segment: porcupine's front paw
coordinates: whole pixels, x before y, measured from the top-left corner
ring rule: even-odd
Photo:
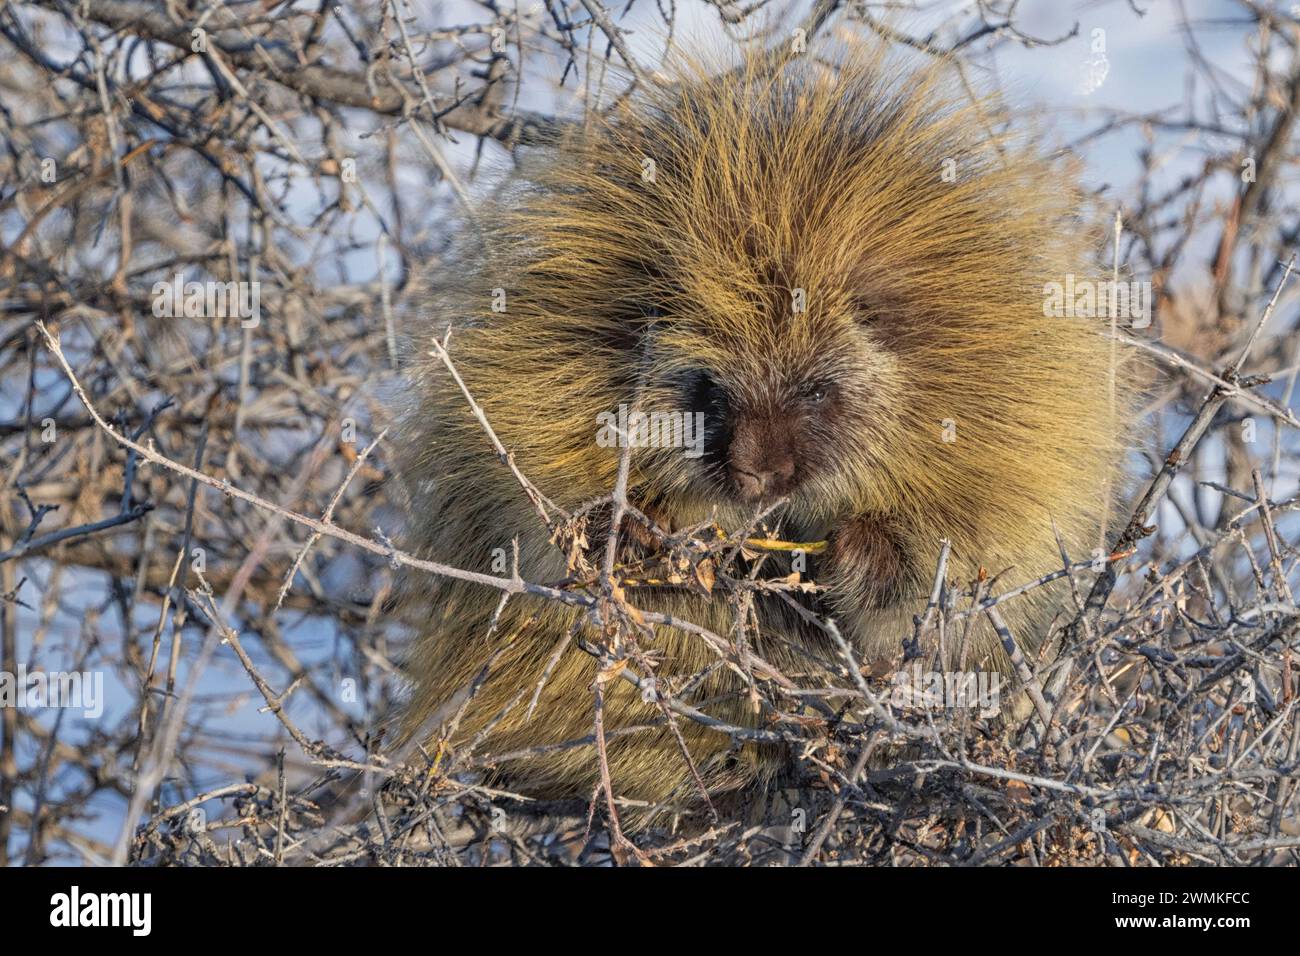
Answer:
[[[828,540],[828,546],[814,570],[816,583],[826,588],[823,607],[838,621],[844,635],[857,648],[860,663],[876,678],[895,672],[905,650],[900,639],[905,630],[891,611],[899,611],[914,582],[907,542],[900,523],[885,515],[861,514],[837,523]]]
[[[862,514],[841,522],[830,535],[827,548],[818,570],[818,583],[828,587],[834,601],[842,610],[853,611],[880,609],[894,603],[901,596],[908,573],[909,565],[901,533],[896,523],[884,515]]]
[[[625,513],[620,526],[617,560],[618,564],[629,565],[652,560],[661,553],[664,537],[673,531],[673,522],[670,515],[654,504],[633,499],[639,514]],[[600,566],[608,540],[608,529],[612,508],[608,506],[592,523],[587,535],[588,547],[587,558],[595,566]],[[642,518],[649,520],[654,527],[648,526]]]

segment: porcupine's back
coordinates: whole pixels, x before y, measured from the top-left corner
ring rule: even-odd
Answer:
[[[958,105],[936,70],[901,74],[875,53],[851,53],[836,77],[806,57],[774,67],[755,60],[718,79],[687,71],[672,93],[642,93],[614,115],[528,154],[505,199],[479,210],[482,232],[464,248],[415,343],[420,360],[403,432],[403,481],[411,500],[410,547],[424,557],[498,575],[517,538],[525,580],[557,582],[570,571],[510,470],[495,458],[481,425],[426,343],[452,325],[451,354],[466,385],[521,471],[552,501],[569,511],[611,492],[619,453],[596,444],[597,415],[631,401],[647,367],[645,336],[654,322],[655,349],[762,377],[773,355],[814,362],[836,320],[828,311],[789,315],[790,290],[805,287],[812,302],[840,302],[874,311],[872,333],[892,357],[879,387],[891,411],[864,436],[826,436],[848,467],[791,498],[784,528],[795,541],[826,537],[843,509],[887,516],[898,582],[887,605],[858,600],[851,583],[829,605],[869,658],[893,656],[926,589],[942,537],[953,541],[952,578],[968,580],[980,565],[1027,580],[1059,564],[1053,526],[1076,555],[1089,553],[1120,449],[1115,422],[1128,414],[1124,371],[1111,377],[1111,347],[1085,321],[1043,318],[1044,283],[1090,272],[1093,240],[1074,214],[1078,196],[1063,169],[1007,138],[992,139],[984,105]],[[500,755],[590,735],[595,662],[568,637],[578,612],[545,601],[513,597],[492,627],[500,595],[490,588],[422,576],[407,582],[407,607],[426,623],[409,662],[413,687],[404,731],[422,739],[453,723],[459,748]],[[742,528],[754,511],[708,493],[678,450],[643,449],[632,458],[634,500],[678,528],[715,515],[725,528]],[[661,729],[610,738],[615,789],[637,800],[660,801],[689,783],[671,735]],[[509,762],[512,784],[536,795],[588,795],[596,774],[592,749],[585,746]],[[687,742],[710,786],[735,786],[770,768],[748,747],[737,752],[727,737],[683,720]],[[681,594],[637,592],[638,607],[676,613],[729,637],[732,613],[719,601]],[[660,678],[696,673],[718,659],[697,637],[657,627]],[[760,723],[728,669],[719,668],[694,689],[713,715],[744,726]],[[611,686],[607,728],[654,720],[658,710],[617,681]],[[1029,648],[1043,635],[1032,604],[1050,597],[1049,591],[1007,606],[1018,639]],[[822,639],[774,610],[765,625],[820,652]],[[767,639],[757,650],[779,668],[805,666],[783,640]],[[649,407],[672,407],[675,397],[652,380],[640,396]],[[987,635],[970,662],[999,663]],[[605,532],[593,520],[593,548]]]

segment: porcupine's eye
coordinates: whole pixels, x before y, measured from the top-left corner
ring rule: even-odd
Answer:
[[[813,381],[804,384],[800,389],[798,394],[801,401],[809,405],[819,405],[825,402],[832,394],[835,388],[834,383],[826,381]]]

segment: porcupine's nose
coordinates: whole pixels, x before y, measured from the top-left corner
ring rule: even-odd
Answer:
[[[794,475],[794,462],[787,455],[767,463],[768,467],[751,470],[735,466],[730,469],[732,481],[738,496],[744,501],[757,501],[778,496],[788,490]]]
[[[796,463],[790,429],[780,416],[766,410],[740,409],[732,418],[727,451],[727,472],[733,492],[743,502],[757,502],[777,497],[791,491],[796,473]]]

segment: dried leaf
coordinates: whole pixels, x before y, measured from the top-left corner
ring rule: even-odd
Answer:
[[[696,581],[706,594],[712,592],[715,582],[715,578],[713,562],[709,559],[699,561],[695,567],[695,577]]]
[[[627,659],[623,659],[613,663],[608,667],[601,670],[596,677],[596,684],[603,685],[616,678],[626,669],[629,663]]]

